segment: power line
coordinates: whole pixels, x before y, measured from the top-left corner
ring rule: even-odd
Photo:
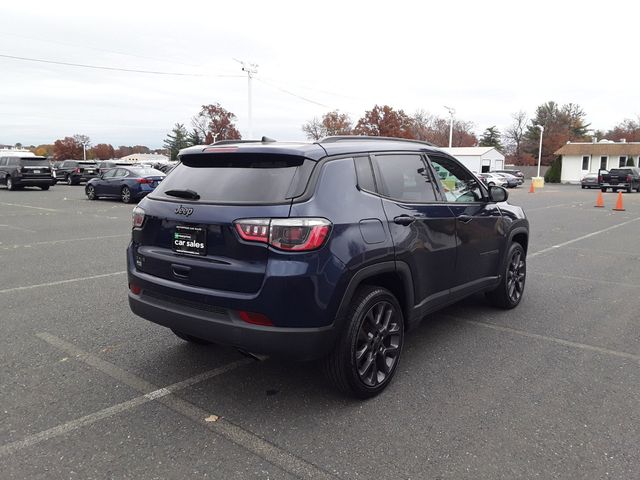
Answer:
[[[42,63],[66,66],[112,71],[119,71],[133,73],[152,74],[156,75],[173,76],[204,77],[231,77],[229,78],[244,77],[241,75],[212,75],[192,73],[166,72],[160,71],[146,70],[132,69],[113,67],[94,65],[48,60],[0,54],[0,57],[16,60]]]
[[[294,93],[267,81],[258,77],[254,77],[259,81],[280,91],[284,93],[302,100],[310,103],[330,109],[333,108],[327,105],[308,98]]]
[[[201,66],[173,60],[169,60],[165,58],[150,57],[136,54],[114,50],[105,49],[93,46],[77,44],[50,39],[41,39],[13,33],[0,32],[0,35],[8,37],[15,37],[50,44],[55,44],[74,47],[75,48],[81,48],[127,56],[166,63],[171,63],[198,68]]]

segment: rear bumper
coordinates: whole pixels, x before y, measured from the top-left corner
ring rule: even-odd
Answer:
[[[600,184],[601,189],[602,188],[621,189],[627,189],[633,186],[632,185],[632,184],[624,182],[625,183],[620,183],[614,184],[604,183]]]
[[[131,310],[137,315],[154,323],[216,343],[232,346],[248,352],[294,359],[303,361],[317,359],[326,355],[332,347],[335,337],[334,326],[314,328],[288,328],[255,326],[242,321],[231,311],[219,309],[214,312],[199,311],[193,308],[147,296],[143,290],[138,296],[129,292],[128,299]]]
[[[41,178],[34,178],[16,177],[12,179],[16,186],[51,186],[55,185],[55,178],[51,177]]]

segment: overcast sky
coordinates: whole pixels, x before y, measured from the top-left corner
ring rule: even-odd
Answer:
[[[444,104],[455,108],[458,119],[475,122],[477,134],[492,124],[502,129],[511,123],[511,114],[522,109],[532,114],[538,105],[550,100],[581,104],[594,128],[607,129],[626,118],[636,118],[640,113],[640,63],[638,59],[640,4],[627,1],[477,1],[407,2],[305,1],[153,2],[111,0],[107,1],[4,1],[0,7],[0,55],[115,68],[189,74],[181,76],[90,69],[0,57],[0,144],[41,144],[78,133],[89,135],[94,144],[162,146],[163,139],[177,121],[188,126],[201,105],[217,102],[237,115],[237,125],[244,137],[248,134],[247,80],[235,58],[259,65],[253,84],[253,137],[267,135],[280,140],[304,139],[301,124],[334,108],[349,114],[354,122],[376,104],[387,104],[411,114],[419,109],[445,117]]]

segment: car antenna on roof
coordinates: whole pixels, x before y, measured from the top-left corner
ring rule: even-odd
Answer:
[[[266,143],[272,142],[276,142],[277,140],[271,138],[266,136],[262,136],[261,141],[261,142]]]

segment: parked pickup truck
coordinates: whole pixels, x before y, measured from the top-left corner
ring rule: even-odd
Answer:
[[[601,172],[599,183],[602,192],[606,192],[610,187],[613,192],[619,190],[624,190],[630,194],[634,189],[638,193],[640,190],[640,168],[634,167],[612,168],[608,173]]]

